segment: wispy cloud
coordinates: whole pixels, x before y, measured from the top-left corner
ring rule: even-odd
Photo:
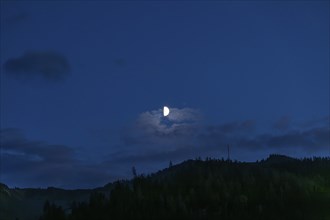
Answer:
[[[166,117],[163,116],[162,109],[155,110],[142,113],[139,116],[132,126],[124,132],[122,138],[126,144],[150,144],[169,145],[174,146],[184,141],[188,142],[196,133],[198,128],[198,122],[201,118],[201,115],[198,110],[187,108],[180,109],[176,108],[170,108],[171,113]]]

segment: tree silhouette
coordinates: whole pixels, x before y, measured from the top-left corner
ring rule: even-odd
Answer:
[[[89,201],[71,204],[72,212],[65,216],[63,210],[53,204],[46,202],[44,207],[43,220],[56,219],[81,220],[88,219],[216,219],[228,219],[232,220],[251,219],[268,219],[272,220],[283,219],[304,219],[323,220],[330,219],[330,158],[317,158],[298,160],[277,155],[271,155],[268,159],[257,163],[246,163],[212,159],[201,161],[200,159],[187,161],[170,169],[166,169],[155,174],[144,176],[138,176],[132,170],[134,177],[133,181],[119,181],[115,182],[109,194],[97,192],[91,194]]]
[[[137,174],[135,166],[133,166],[132,169],[132,173],[134,178],[138,177],[137,176]]]

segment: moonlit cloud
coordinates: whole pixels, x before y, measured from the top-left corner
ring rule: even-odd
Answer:
[[[198,110],[187,108],[180,109],[178,108],[170,108],[170,114],[166,117],[163,116],[162,109],[154,110],[141,113],[136,121],[132,126],[129,133],[125,133],[126,137],[132,141],[132,137],[139,140],[144,139],[149,139],[144,143],[148,142],[152,142],[160,144],[165,143],[163,142],[174,144],[180,139],[187,137],[191,138],[195,131],[201,118],[201,115]]]
[[[198,110],[193,109],[189,108],[185,108],[181,109],[177,108],[170,108],[170,114],[166,117],[163,116],[162,109],[144,112],[138,117],[136,125],[143,128],[148,129],[153,129],[160,132],[167,133],[171,132],[176,128],[181,125],[191,125],[196,123],[201,119],[201,115]]]
[[[183,109],[175,108],[170,108],[170,113],[168,116],[168,118],[171,122],[176,123],[195,123],[201,120],[202,117],[200,112],[198,110],[190,108],[181,108]]]

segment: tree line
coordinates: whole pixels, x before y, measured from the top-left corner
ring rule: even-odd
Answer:
[[[114,182],[109,193],[93,192],[87,202],[73,202],[69,209],[65,210],[60,206],[46,202],[44,206],[44,211],[39,220],[82,220],[93,219],[97,220],[114,219],[223,219],[234,220],[249,219],[253,220],[262,219],[299,219],[330,220],[330,158],[308,158],[300,160],[290,158],[279,155],[271,155],[268,159],[254,163],[246,163],[242,162],[207,158],[203,160],[199,159],[186,161],[177,165],[171,165],[166,169],[150,175],[137,175],[134,168],[134,178],[130,181],[120,181]]]

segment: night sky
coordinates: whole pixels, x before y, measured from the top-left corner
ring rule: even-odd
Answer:
[[[175,164],[198,157],[227,158],[227,144],[231,145],[231,160],[254,161],[263,159],[272,153],[284,154],[295,157],[330,156],[329,105],[329,1],[203,2],[127,2],[47,1],[23,2],[1,1],[1,160],[0,181],[11,187],[44,187],[51,186],[67,188],[97,187],[118,179],[132,177],[132,166],[136,168],[138,174],[152,172],[168,167],[170,160]],[[168,117],[163,117],[162,106],[168,106],[171,112]]]

